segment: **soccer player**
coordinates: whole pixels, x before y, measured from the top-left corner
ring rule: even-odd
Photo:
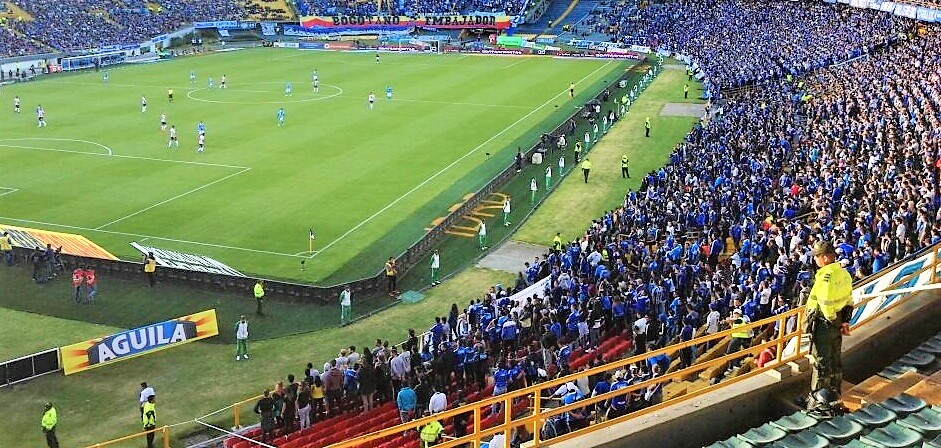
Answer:
[[[536,181],[534,177],[532,178],[531,179],[530,185],[531,195],[531,203],[534,204],[536,198],[536,194],[538,190],[538,186]]]
[[[45,114],[44,110],[41,105],[38,105],[36,111],[37,123],[37,127],[43,127],[47,126],[45,119]]]
[[[379,53],[375,53],[375,64],[379,64],[380,60]]]
[[[375,98],[374,92],[370,92],[367,97],[368,103],[368,107],[371,111],[374,108]]]
[[[393,96],[393,90],[390,84],[386,89],[386,96],[388,100],[391,100]]]
[[[109,79],[109,72],[108,70],[104,70],[102,77],[103,83],[108,83]]]
[[[221,76],[220,83],[220,89],[226,89],[227,87],[226,80],[226,76],[225,74]]]
[[[173,103],[173,93],[174,93],[172,88],[169,88],[168,91],[168,101],[169,103]]]
[[[166,131],[167,127],[166,115],[165,113],[161,113],[160,118],[160,127],[161,131]]]
[[[511,201],[508,195],[503,204],[503,223],[506,228],[511,224],[509,221],[509,216],[511,212]]]
[[[208,88],[210,89],[214,88],[214,81],[212,77],[210,76],[208,79]]]
[[[285,123],[284,124],[285,118],[285,112],[283,108],[283,107],[278,109],[277,114],[278,123],[278,127],[283,127]]]
[[[13,108],[14,112],[15,113],[20,113],[21,111],[21,101],[19,97],[15,95],[14,102]]]
[[[293,94],[293,88],[292,83],[288,82],[285,86],[285,96],[292,96]]]
[[[198,138],[198,145],[197,152],[200,153],[204,152],[205,142],[205,134],[200,134]]]
[[[204,135],[206,132],[206,127],[203,121],[199,121],[197,128],[198,135]]]
[[[179,148],[179,144],[177,135],[177,131],[175,127],[171,125],[169,131],[169,137],[168,148],[169,148],[174,145]]]
[[[311,79],[311,83],[313,87],[313,91],[316,93],[319,93],[319,77],[316,69],[312,71]]]
[[[319,93],[320,88],[319,87],[319,80],[314,80],[313,83],[313,89],[314,93]]]
[[[196,75],[195,71],[191,70],[189,75],[189,79],[191,84],[195,84],[196,82]]]
[[[547,191],[551,190],[552,180],[552,171],[551,164],[547,164],[545,172],[545,186]]]
[[[147,109],[147,101],[146,97],[142,96],[141,99],[141,111],[142,113],[146,113]]]
[[[574,98],[575,83],[573,82],[571,82],[569,86],[569,92],[570,98]]]

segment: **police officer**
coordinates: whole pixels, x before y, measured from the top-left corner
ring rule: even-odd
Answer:
[[[592,167],[592,162],[586,157],[584,161],[582,162],[581,166],[585,183],[588,183],[589,174]]]
[[[630,178],[629,169],[629,160],[627,155],[626,154],[622,154],[621,163],[621,168],[622,178]]]
[[[651,124],[650,117],[646,117],[644,127],[645,125],[645,137],[649,137],[650,136]]]
[[[253,293],[257,303],[256,314],[262,317],[263,313],[263,302],[265,293],[264,284],[263,280],[257,280],[255,286],[254,284]]]
[[[688,99],[689,88],[689,84],[688,83],[684,85],[684,99]]]
[[[55,431],[57,423],[57,412],[51,403],[47,402],[44,407],[45,411],[41,419],[41,428],[45,435],[47,444],[49,448],[58,448],[59,446]]]
[[[154,395],[150,395],[142,407],[143,413],[142,417],[143,429],[145,431],[151,431],[146,434],[147,443],[147,448],[155,448],[153,443],[155,436],[156,423],[155,402]]]
[[[841,349],[842,336],[849,335],[849,320],[852,314],[852,277],[836,260],[836,254],[831,242],[821,241],[814,244],[812,253],[818,269],[806,305],[807,319],[806,328],[811,337],[811,355],[816,359],[811,381],[811,393],[826,388],[836,391],[840,391],[842,380]]]

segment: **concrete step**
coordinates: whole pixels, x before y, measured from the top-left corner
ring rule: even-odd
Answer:
[[[887,379],[877,375],[873,375],[864,381],[854,386],[848,391],[842,394],[843,404],[852,411],[855,411],[862,407],[862,400],[866,397],[881,389],[892,382]]]
[[[897,379],[892,381],[862,398],[861,403],[864,405],[880,403],[892,397],[899,395],[926,378],[925,376],[915,372],[906,372]]]
[[[913,386],[904,391],[910,395],[918,397],[924,400],[931,405],[941,405],[941,372],[937,372],[931,376],[920,381]]]

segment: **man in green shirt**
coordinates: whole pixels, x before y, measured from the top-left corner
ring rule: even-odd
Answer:
[[[59,446],[55,431],[57,423],[57,412],[51,403],[45,403],[45,410],[41,420],[41,428],[45,435],[47,444],[49,448],[58,448]]]

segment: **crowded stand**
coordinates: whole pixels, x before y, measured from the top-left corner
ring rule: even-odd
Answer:
[[[316,424],[292,439],[319,446],[488,397],[700,335],[716,333],[734,320],[755,321],[804,304],[814,269],[811,250],[814,241],[831,241],[837,249],[838,260],[856,279],[868,276],[941,240],[935,166],[941,144],[941,36],[935,28],[901,37],[897,45],[875,48],[854,61],[813,70],[797,78],[768,80],[723,98],[711,120],[698,124],[674,150],[665,166],[644,176],[640,189],[628,191],[621,206],[594,220],[585,233],[568,244],[557,237],[546,255],[530,262],[512,287],[496,286],[464,307],[453,305],[420,337],[413,330],[401,345],[376,340],[374,347],[344,349],[324,366],[324,374],[309,364],[304,376],[314,387],[333,392],[313,394],[328,403],[317,407]],[[654,378],[677,366],[694,364],[698,350],[684,350],[597,378],[584,377],[542,395],[559,397],[564,404]],[[616,416],[661,401],[663,382],[629,396],[613,398],[593,410],[595,419]],[[354,415],[365,415],[365,422],[338,434],[325,428]],[[561,433],[588,424],[592,416],[571,412]],[[377,446],[417,446],[418,436],[407,434]],[[467,420],[445,422],[448,435],[466,435]],[[483,428],[502,420],[500,405],[484,412]],[[748,347],[755,337],[727,345],[729,353]],[[526,412],[527,403],[514,403],[513,414]],[[742,365],[735,362],[724,375],[732,375]],[[513,433],[518,443],[528,435]]]
[[[0,28],[0,57],[15,57],[39,53],[43,52],[42,47],[38,45],[30,40],[17,35],[12,30],[5,28]]]
[[[378,2],[362,2],[354,0],[300,0],[296,5],[300,15],[377,15],[381,14],[417,16],[424,14],[447,14],[492,13],[503,12],[512,15],[518,12],[524,3],[519,0],[462,0],[458,1],[420,0],[395,1],[382,4],[381,11]]]
[[[178,29],[186,23],[203,20],[236,20],[245,16],[243,8],[231,0],[194,1],[178,0],[162,0],[157,9],[148,8],[148,3],[141,0],[118,2],[111,0],[71,0],[66,2],[55,0],[18,0],[16,4],[31,15],[35,20],[14,21],[7,25],[29,38],[34,39],[58,50],[74,50],[120,44],[136,44],[158,35]]]
[[[594,25],[609,24],[610,40],[633,44],[643,39],[652,47],[677,52],[688,56],[702,67],[713,84],[720,88],[734,87],[790,74],[795,75],[843,61],[869,52],[906,30],[906,21],[882,12],[820,2],[755,2],[744,0],[722,0],[714,2],[700,2],[689,0],[676,0],[640,9],[629,3],[621,8],[603,12],[604,17]]]

